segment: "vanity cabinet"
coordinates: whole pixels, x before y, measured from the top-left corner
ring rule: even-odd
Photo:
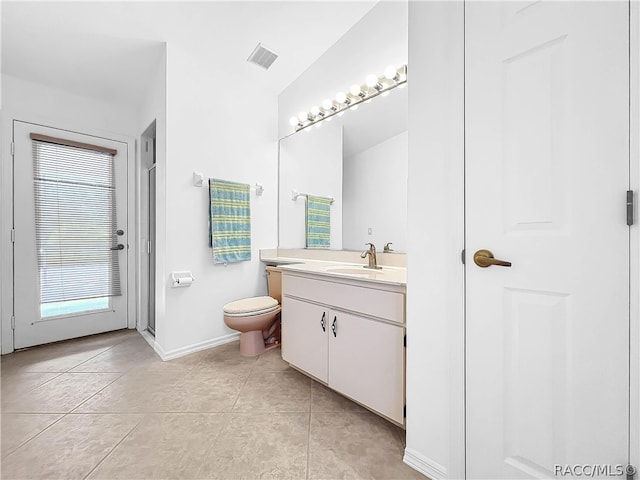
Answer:
[[[399,424],[404,424],[404,362],[405,358],[404,337],[404,293],[392,292],[379,288],[371,288],[283,273],[282,324],[282,355],[284,360],[333,389],[391,420]]]

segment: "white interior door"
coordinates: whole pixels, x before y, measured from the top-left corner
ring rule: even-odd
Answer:
[[[465,98],[466,145],[466,257],[467,301],[466,332],[467,478],[559,478],[556,465],[602,465],[601,476],[616,476],[615,466],[628,461],[629,403],[629,231],[625,215],[625,193],[629,184],[629,83],[629,6],[627,2],[466,2]],[[478,267],[473,260],[475,251],[488,249],[499,259],[512,262],[512,266]]]
[[[127,147],[124,143],[16,121],[14,125],[14,223],[15,233],[14,256],[14,302],[15,316],[14,347],[19,348],[103,332],[127,327]],[[50,167],[38,179],[34,166],[35,148],[32,133],[115,150],[112,160],[106,160],[102,172],[111,178],[108,186],[90,167],[78,172],[74,166],[86,160],[89,150],[78,147],[63,147],[51,154]],[[38,207],[42,218],[47,217],[47,231],[36,225],[36,207],[48,201],[47,205]],[[114,227],[104,240],[105,216]],[[58,195],[60,206],[51,206],[52,195]],[[108,191],[115,191],[115,206],[110,202],[113,197]],[[75,157],[69,148],[76,148],[79,158]],[[119,279],[119,289],[109,289],[108,285],[117,285]],[[50,255],[47,250],[57,252]]]

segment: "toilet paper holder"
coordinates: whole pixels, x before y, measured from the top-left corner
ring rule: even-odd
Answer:
[[[195,277],[193,275],[190,271],[183,271],[179,272],[171,272],[172,286],[174,288],[183,287],[187,287],[191,285],[195,281]]]

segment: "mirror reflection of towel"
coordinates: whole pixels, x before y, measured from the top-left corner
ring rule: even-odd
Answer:
[[[250,205],[250,185],[215,179],[209,179],[210,203],[210,234],[213,253],[214,263],[228,263],[251,260],[251,228]]]
[[[309,249],[330,249],[330,208],[332,200],[331,198],[308,195],[306,205],[306,247]]]

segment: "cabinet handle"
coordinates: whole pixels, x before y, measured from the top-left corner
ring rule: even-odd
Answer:
[[[337,318],[338,317],[334,316],[334,319],[332,323],[332,327],[331,327],[335,338],[337,335]]]
[[[326,324],[325,322],[326,312],[323,312],[322,319],[321,317],[321,322],[320,322],[323,332],[327,331],[326,330],[325,326]]]

